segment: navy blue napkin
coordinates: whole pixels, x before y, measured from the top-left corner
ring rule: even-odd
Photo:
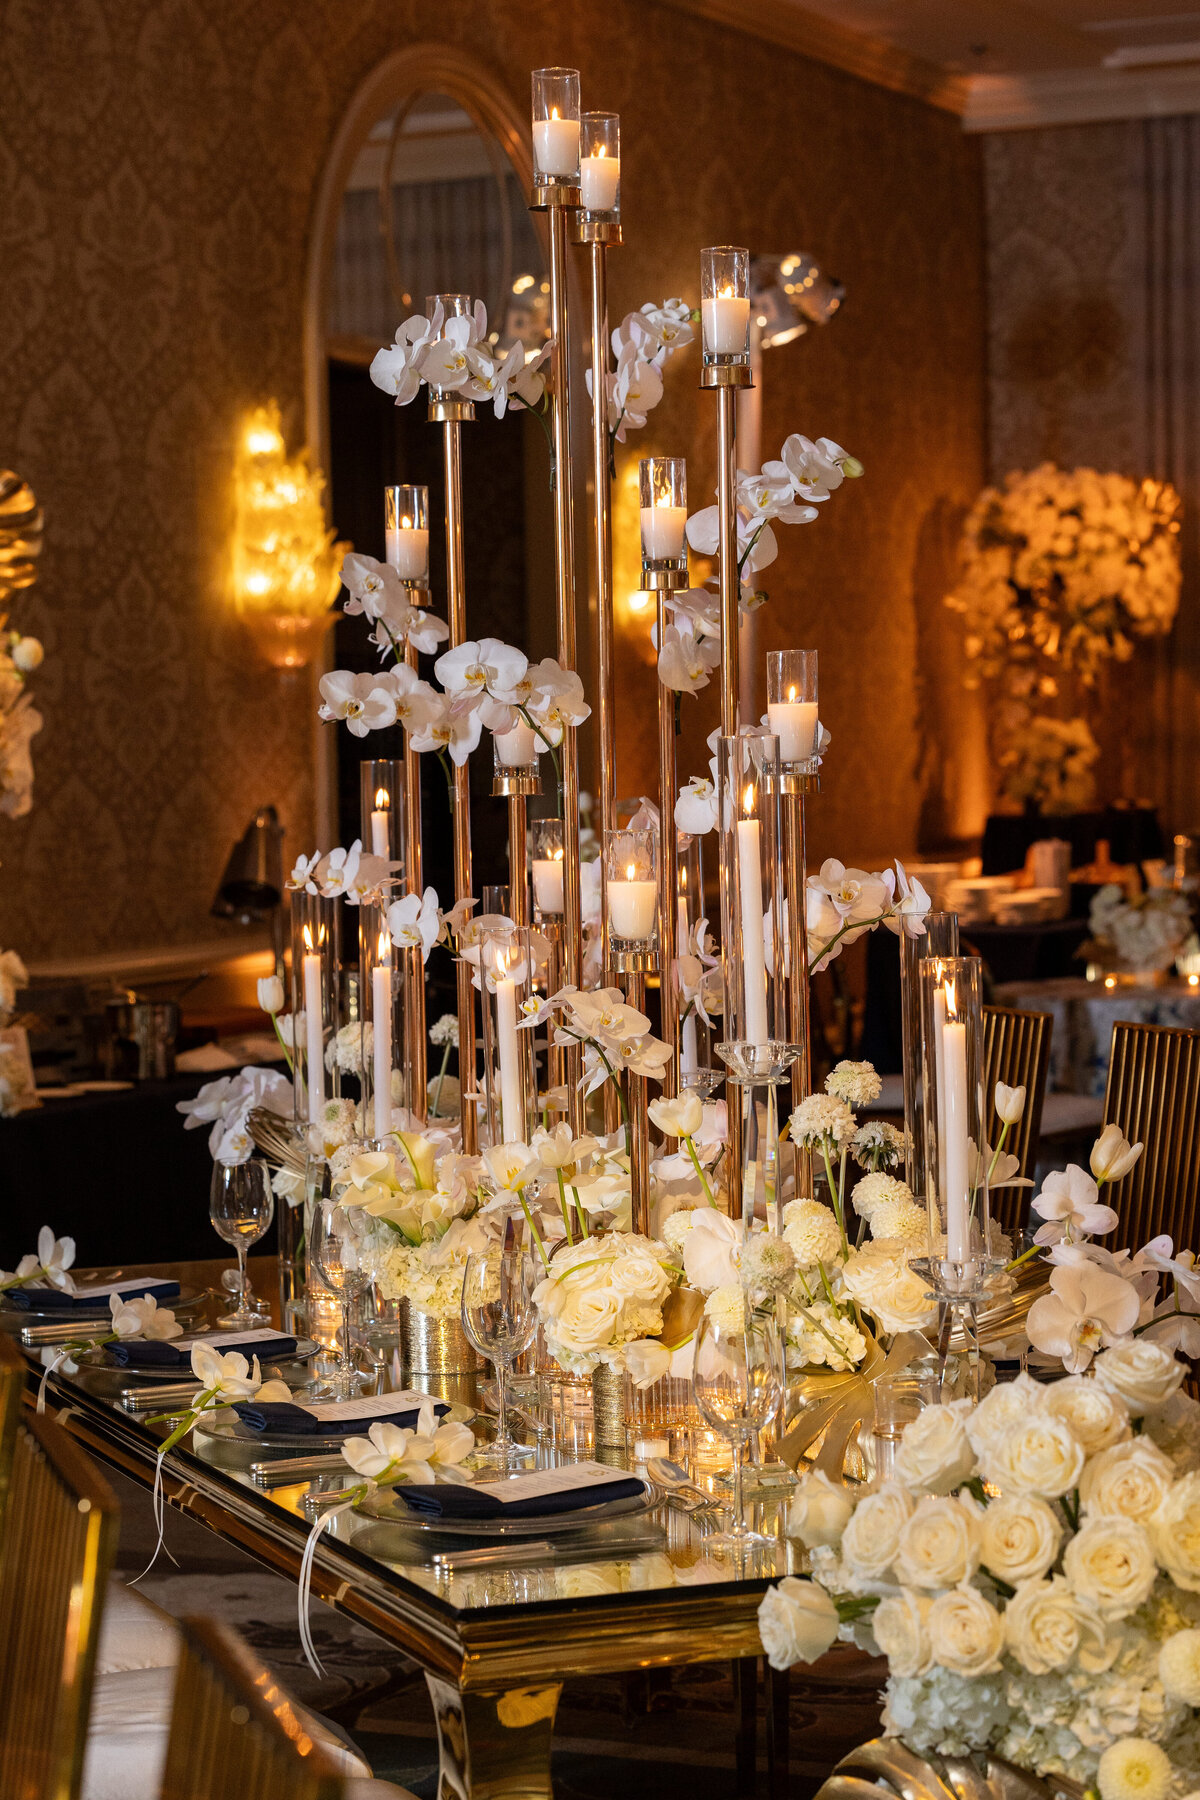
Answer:
[[[50,1287],[31,1286],[11,1289],[3,1296],[8,1304],[19,1310],[66,1311],[94,1314],[107,1312],[109,1306],[108,1293],[104,1292],[85,1297]],[[127,1300],[152,1296],[159,1301],[179,1296],[179,1282],[148,1279],[145,1283],[122,1290],[120,1299]]]
[[[235,1403],[234,1410],[243,1424],[253,1431],[293,1435],[341,1437],[366,1434],[373,1423],[383,1421],[409,1430],[417,1424],[420,1408],[399,1412],[381,1410],[377,1415],[361,1416],[352,1420],[320,1419],[300,1405],[287,1402],[261,1402],[250,1400]],[[434,1411],[439,1418],[450,1410],[448,1403],[434,1402]]]
[[[496,1487],[504,1484],[466,1485],[451,1483],[398,1485],[393,1491],[409,1510],[424,1518],[483,1519],[548,1517],[626,1498],[639,1497],[645,1492],[644,1483],[636,1477],[624,1476],[606,1482],[568,1490],[560,1490],[506,1503],[498,1499]]]
[[[171,1342],[156,1340],[117,1341],[108,1346],[112,1362],[121,1367],[140,1368],[191,1368],[191,1347],[180,1348]],[[293,1356],[297,1348],[297,1339],[289,1336],[281,1336],[275,1340],[242,1342],[232,1339],[228,1343],[221,1341],[212,1347],[223,1353],[239,1352],[251,1358],[255,1355],[270,1361]]]

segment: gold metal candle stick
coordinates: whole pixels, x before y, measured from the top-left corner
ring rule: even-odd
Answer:
[[[410,604],[419,608],[429,604],[428,567],[428,491],[426,487],[392,485],[385,488],[385,539],[387,560],[401,578]],[[419,959],[404,958],[404,1067],[410,1074],[406,1103],[419,1121],[424,1123],[426,1112],[426,1007],[424,968]],[[404,789],[401,835],[402,874],[408,893],[423,894],[423,833],[420,755],[412,749],[406,732],[404,748]],[[406,638],[404,656],[408,668],[418,670],[419,652]]]

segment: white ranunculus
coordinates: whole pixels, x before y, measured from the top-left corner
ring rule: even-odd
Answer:
[[[1046,1501],[1033,1495],[1013,1495],[994,1501],[984,1509],[980,1523],[981,1541],[981,1563],[992,1575],[1013,1586],[1045,1575],[1056,1560],[1061,1540],[1062,1528],[1057,1516]]]
[[[1107,1350],[1095,1360],[1095,1377],[1104,1386],[1124,1400],[1134,1418],[1159,1411],[1182,1384],[1187,1369],[1169,1353],[1143,1338]]]
[[[1094,1602],[1073,1591],[1069,1583],[1060,1575],[1047,1580],[1033,1579],[1018,1582],[1016,1594],[1009,1600],[1004,1616],[1005,1635],[1008,1650],[1027,1672],[1038,1676],[1080,1665],[1098,1670],[1110,1655],[1105,1619]]]
[[[921,1498],[900,1532],[895,1563],[896,1575],[901,1584],[923,1589],[947,1589],[969,1580],[979,1565],[980,1532],[977,1514],[957,1499],[930,1495]]]
[[[1047,1413],[1067,1423],[1089,1457],[1130,1436],[1131,1429],[1127,1407],[1120,1397],[1093,1379],[1082,1376],[1072,1376],[1046,1386],[1044,1406]]]
[[[1083,1447],[1062,1419],[1040,1416],[1015,1425],[980,1459],[984,1473],[1007,1494],[1033,1494],[1048,1499],[1056,1498],[1076,1488],[1085,1462]]]
[[[713,1208],[698,1209],[694,1224],[683,1244],[683,1259],[685,1274],[690,1285],[706,1293],[716,1288],[739,1284],[737,1254],[741,1236],[740,1223]]]
[[[836,1638],[839,1624],[836,1606],[824,1589],[810,1581],[787,1577],[767,1590],[759,1607],[758,1618],[761,1639],[771,1667],[784,1671],[799,1662],[812,1663],[827,1651]]]
[[[886,1579],[898,1554],[901,1532],[914,1513],[914,1502],[907,1490],[895,1482],[888,1482],[859,1502],[843,1533],[841,1549],[842,1558],[857,1579],[868,1582]]]
[[[844,1487],[834,1484],[823,1471],[808,1471],[794,1490],[787,1514],[787,1534],[802,1541],[807,1548],[837,1545],[854,1510],[854,1504]]]
[[[1085,1513],[1090,1515],[1127,1517],[1146,1525],[1158,1509],[1174,1482],[1175,1472],[1172,1462],[1151,1440],[1140,1437],[1115,1445],[1095,1455],[1086,1465],[1080,1481],[1080,1496]]]
[[[1200,1592],[1200,1473],[1192,1471],[1176,1482],[1161,1504],[1150,1526],[1154,1547],[1159,1561],[1178,1587],[1193,1592]]]
[[[904,1588],[899,1594],[884,1596],[872,1615],[871,1630],[880,1651],[888,1660],[890,1676],[903,1679],[920,1677],[928,1672],[933,1661],[927,1625],[931,1601],[925,1596]]]
[[[1001,1614],[971,1585],[963,1585],[940,1595],[932,1603],[926,1620],[932,1659],[942,1667],[969,1679],[995,1672],[999,1667],[1004,1645],[1004,1623]]]
[[[909,1488],[942,1495],[953,1493],[975,1470],[975,1458],[965,1427],[965,1416],[971,1409],[970,1401],[958,1401],[945,1405],[928,1405],[904,1429],[896,1455],[896,1477]]]
[[[1141,1605],[1149,1595],[1156,1577],[1155,1555],[1147,1528],[1131,1520],[1099,1517],[1088,1520],[1066,1547],[1062,1568],[1074,1591],[1093,1601],[1105,1619],[1121,1619]]]

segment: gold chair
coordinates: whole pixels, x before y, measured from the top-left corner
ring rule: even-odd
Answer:
[[[1040,1135],[1042,1111],[1048,1073],[1053,1015],[992,1006],[983,1007],[984,1039],[985,1102],[988,1140],[994,1144],[1000,1128],[993,1108],[996,1082],[1026,1087],[1026,1105],[1021,1121],[1009,1130],[1004,1149],[1018,1158],[1017,1177],[1032,1177]],[[1029,1190],[1007,1186],[994,1189],[990,1197],[992,1215],[1006,1232],[1012,1232],[1022,1224]]]
[[[118,1533],[118,1503],[92,1463],[55,1422],[33,1416],[16,1424],[10,1490],[0,1554],[0,1792],[6,1800],[76,1800],[82,1769],[101,1607]]]
[[[1105,1125],[1115,1123],[1130,1142],[1142,1141],[1144,1150],[1129,1174],[1102,1195],[1117,1210],[1119,1223],[1107,1247],[1137,1249],[1155,1235],[1167,1232],[1177,1246],[1193,1247],[1200,1168],[1200,1031],[1119,1021],[1114,1025],[1103,1117]]]
[[[0,1531],[3,1527],[5,1507],[9,1488],[17,1425],[21,1410],[26,1378],[26,1362],[14,1339],[8,1333],[0,1333]]]

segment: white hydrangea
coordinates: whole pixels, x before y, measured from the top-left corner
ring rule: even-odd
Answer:
[[[851,1196],[851,1203],[856,1213],[869,1223],[872,1219],[876,1208],[882,1204],[914,1204],[914,1196],[907,1182],[882,1171],[867,1174],[854,1186]]]
[[[848,1142],[855,1132],[854,1114],[846,1101],[833,1094],[817,1093],[807,1097],[793,1111],[790,1118],[790,1133],[794,1142],[810,1149],[819,1148],[823,1142],[830,1141],[835,1149]]]
[[[965,1755],[984,1748],[1006,1725],[1009,1715],[1005,1675],[1001,1673],[967,1678],[935,1666],[925,1676],[888,1679],[883,1717],[885,1733],[901,1736],[906,1744],[920,1754]]]
[[[867,1352],[867,1343],[851,1315],[841,1315],[837,1308],[826,1300],[819,1300],[789,1313],[786,1335],[786,1358],[789,1369],[808,1366],[827,1367],[837,1372],[844,1372],[859,1366]]]
[[[844,1060],[837,1063],[825,1080],[826,1092],[852,1105],[865,1105],[873,1103],[879,1096],[882,1090],[882,1080],[871,1063]]]
[[[784,1209],[784,1240],[793,1253],[797,1264],[802,1268],[813,1268],[819,1263],[835,1262],[841,1254],[842,1238],[835,1213],[830,1207],[811,1199],[801,1199],[789,1203]]]

